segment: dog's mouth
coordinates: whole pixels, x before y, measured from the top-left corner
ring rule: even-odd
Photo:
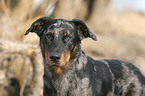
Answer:
[[[52,63],[51,61],[51,65],[49,62],[47,63],[49,67],[53,70],[54,73],[58,75],[62,73],[64,69],[65,69],[69,66],[69,62],[67,62],[64,64],[58,63],[60,62],[56,63]]]
[[[52,67],[57,67],[64,68],[68,67],[69,63],[69,62],[64,63],[66,64],[60,65],[60,63],[54,63],[48,65]]]

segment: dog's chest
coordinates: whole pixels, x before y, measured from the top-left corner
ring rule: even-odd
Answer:
[[[71,73],[71,75],[69,74],[65,76],[60,79],[55,81],[55,84],[54,84],[57,91],[58,96],[89,96],[93,95],[91,93],[91,88],[90,84],[89,86],[90,82],[89,78],[85,77],[83,78],[79,78],[78,76]]]
[[[69,96],[91,96],[91,87],[89,85],[90,83],[89,78],[82,78],[84,79],[75,78],[72,84],[71,84],[69,92]]]

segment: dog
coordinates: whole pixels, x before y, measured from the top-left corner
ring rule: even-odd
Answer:
[[[44,71],[43,82],[44,80],[43,95],[46,96],[145,96],[145,78],[137,67],[130,63],[118,60],[95,60],[88,56],[81,50],[81,46],[80,45],[82,40],[86,38],[90,38],[93,40],[97,41],[97,37],[93,34],[87,26],[82,20],[78,19],[67,20],[63,19],[54,19],[50,17],[42,17],[33,22],[32,24],[25,34],[26,35],[30,32],[35,32],[40,38],[40,44],[41,52],[43,57],[44,65]]]

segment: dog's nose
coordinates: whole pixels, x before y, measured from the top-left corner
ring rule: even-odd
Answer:
[[[61,54],[50,54],[50,60],[54,62],[59,62],[61,58]]]

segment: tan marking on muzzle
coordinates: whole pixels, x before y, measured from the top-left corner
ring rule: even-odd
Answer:
[[[68,51],[64,52],[61,56],[61,58],[59,62],[60,66],[67,66],[69,65],[66,63],[69,63],[70,57],[70,53],[71,52]],[[66,65],[66,64],[67,64],[68,65]]]
[[[75,46],[73,50],[73,52],[75,52],[77,48],[77,46]]]
[[[50,54],[46,49],[45,51],[45,59],[48,66],[52,66],[54,64],[56,64],[50,60]]]
[[[51,53],[48,53],[45,49],[45,59],[48,66],[51,66],[49,65],[51,62],[50,58],[49,60],[50,54]]]
[[[42,52],[44,52],[44,48],[43,41],[40,42],[40,43],[42,50]]]
[[[50,52],[49,54],[47,50],[45,50],[45,59],[48,66],[50,66],[50,69],[51,67],[53,71],[58,75],[62,73],[62,70],[69,66],[70,54],[70,52],[68,51],[64,52],[61,56],[61,57],[60,61],[56,63],[57,62],[52,62],[49,57],[50,57]],[[55,63],[59,66],[53,66],[54,63],[55,65]],[[62,67],[61,68],[61,66],[62,66]],[[63,68],[63,66],[64,66],[64,67]]]
[[[57,66],[51,66],[52,70],[58,75],[62,73],[62,68],[61,68]]]

